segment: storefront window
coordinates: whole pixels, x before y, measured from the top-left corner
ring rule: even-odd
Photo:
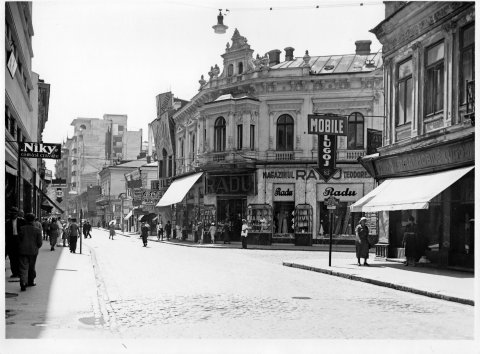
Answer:
[[[286,234],[293,234],[293,227],[292,229],[294,214],[295,206],[295,202],[274,202],[274,232],[275,236],[281,235],[286,236],[290,236]]]
[[[346,236],[350,236],[354,235],[354,229],[359,220],[362,215],[355,215],[355,219],[352,215],[349,207],[353,202],[339,202],[333,213],[333,224],[331,224],[330,211],[327,207],[326,203],[322,202],[318,202],[317,205],[319,212],[319,219],[317,223],[317,234],[320,238],[329,236],[332,230],[332,235],[339,236],[343,235]]]

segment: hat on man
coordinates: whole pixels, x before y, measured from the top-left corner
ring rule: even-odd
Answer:
[[[8,214],[12,215],[13,214],[17,215],[19,211],[17,207],[11,207],[10,209],[9,207]]]
[[[365,217],[362,217],[361,216],[360,221],[366,221],[369,220]]]

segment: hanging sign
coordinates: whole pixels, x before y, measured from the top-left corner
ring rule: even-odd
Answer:
[[[61,144],[55,144],[32,142],[20,142],[20,157],[32,158],[55,159],[61,159]]]
[[[315,169],[323,179],[326,183],[335,175],[338,170],[336,167],[336,135],[318,135],[318,165]]]
[[[336,167],[336,136],[347,136],[347,118],[332,114],[312,114],[308,116],[308,133],[318,135],[318,165],[315,169],[323,179],[327,183],[338,170]]]

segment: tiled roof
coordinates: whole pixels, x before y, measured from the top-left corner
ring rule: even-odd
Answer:
[[[343,55],[317,56],[311,56],[309,63],[311,68],[311,72],[315,74],[336,74],[343,73],[366,72],[370,72],[383,65],[381,52],[378,53],[374,53],[367,55],[359,55],[355,54]],[[302,57],[297,57],[290,61],[285,61],[271,67],[271,69],[282,69],[302,67],[304,62]]]

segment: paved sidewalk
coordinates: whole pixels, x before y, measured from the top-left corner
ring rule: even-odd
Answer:
[[[82,254],[79,254],[79,247],[77,243],[77,254],[71,254],[68,247],[56,247],[52,253],[48,242],[44,241],[38,255],[36,265],[37,275],[35,287],[27,287],[27,291],[21,292],[18,278],[10,278],[11,273],[8,260],[6,260],[5,284],[6,338],[69,338],[74,332],[76,338],[100,338],[105,333],[102,329],[106,321],[104,305],[99,302],[95,277],[91,256],[88,247],[83,245]]]
[[[283,266],[298,268],[322,273],[391,288],[399,290],[450,301],[458,302],[463,304],[474,305],[475,290],[474,281],[474,274],[419,265],[415,267],[411,266],[406,267],[401,263],[382,260],[369,260],[370,266],[357,266],[355,257],[354,259],[332,259],[332,266],[328,267],[328,259],[284,261]]]

